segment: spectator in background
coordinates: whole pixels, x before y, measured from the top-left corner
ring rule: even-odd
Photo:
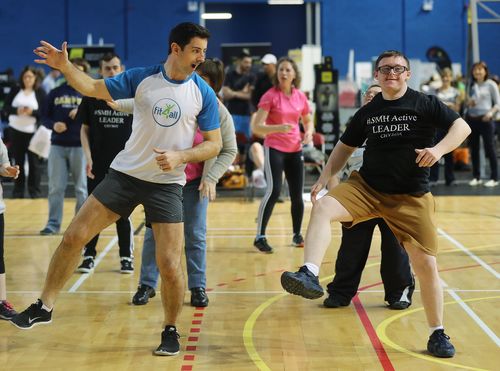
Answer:
[[[293,225],[293,231],[292,244],[297,247],[302,247],[304,242],[301,232],[301,227],[304,210],[303,194],[304,172],[304,164],[302,150],[302,144],[307,144],[311,142],[314,128],[311,119],[309,103],[304,93],[299,90],[301,79],[300,72],[295,62],[287,57],[282,57],[277,64],[277,73],[274,80],[274,87],[268,90],[260,100],[254,122],[254,129],[256,134],[265,137],[264,143],[265,153],[265,171],[268,184],[258,212],[258,225],[256,237],[253,246],[263,253],[272,253],[274,249],[267,243],[266,228],[275,204],[279,197],[282,185],[282,176],[283,170],[288,183],[291,201],[291,210]],[[299,124],[300,119],[304,127],[304,139],[302,142]]]
[[[11,151],[15,164],[19,166],[20,172],[14,183],[13,194],[13,198],[24,198],[26,177],[25,168],[25,162],[27,157],[29,167],[28,182],[28,192],[31,198],[37,198],[41,197],[41,191],[40,187],[43,159],[28,150],[30,141],[40,124],[40,113],[45,103],[46,95],[42,88],[41,90],[36,67],[26,66],[22,71],[19,80],[19,86],[13,88],[6,100],[4,108],[5,115],[8,116]]]
[[[222,141],[222,148],[218,156],[201,163],[192,163],[187,165],[185,171],[187,181],[183,188],[183,208],[185,220],[184,232],[186,264],[188,276],[188,287],[191,293],[190,304],[195,307],[207,307],[209,299],[206,293],[206,250],[207,214],[208,202],[215,200],[216,194],[215,185],[236,157],[237,147],[232,119],[227,108],[219,101],[218,108]],[[150,297],[154,297],[159,273],[155,257],[156,245],[152,229],[147,227],[144,236],[139,286],[131,301],[135,305],[143,305],[148,303]],[[222,62],[216,59],[207,59],[195,70],[210,86],[215,92],[220,90],[224,79],[224,67]],[[202,139],[200,132],[196,133],[193,145],[200,143]]]
[[[60,83],[62,79],[62,75],[61,72],[55,69],[51,69],[51,70],[44,78],[41,86],[47,94],[56,87],[59,86],[59,81]]]
[[[257,74],[255,81],[255,86],[252,92],[251,100],[254,107],[258,107],[258,104],[261,98],[269,89],[273,87],[273,79],[276,73],[276,67],[277,59],[275,55],[271,54],[265,54],[261,60],[263,71]]]
[[[0,319],[9,320],[14,317],[17,313],[13,308],[13,307],[7,300],[4,254],[4,218],[5,204],[3,200],[3,194],[0,182]],[[19,168],[17,165],[13,166],[10,165],[8,156],[7,149],[2,140],[0,138],[0,176],[15,178],[19,175]]]
[[[77,113],[76,122],[81,125],[80,139],[86,160],[87,189],[89,195],[105,177],[114,158],[124,147],[132,131],[132,115],[122,113],[111,108],[105,101],[90,97],[83,97]],[[118,239],[121,273],[130,274],[134,272],[133,259],[133,252],[134,244],[132,226],[130,218],[121,218],[116,221],[116,227]],[[106,53],[99,62],[99,74],[104,78],[110,78],[122,73],[123,67],[120,59],[115,53]],[[93,270],[96,253],[96,247],[99,237],[99,233],[87,243],[84,250],[83,260],[77,271],[83,273],[88,273]]]
[[[480,178],[480,158],[479,154],[480,138],[482,136],[485,154],[490,163],[490,180],[484,183],[484,187],[494,187],[498,185],[498,163],[494,138],[495,128],[493,120],[496,114],[500,109],[500,96],[498,86],[494,81],[488,78],[489,74],[487,64],[481,61],[473,64],[472,71],[473,84],[470,90],[470,95],[466,101],[467,109],[467,120],[472,130],[470,141],[473,172],[473,178],[469,183],[470,187],[479,185],[483,182]]]
[[[73,175],[74,188],[76,200],[75,213],[80,209],[87,197],[87,188],[85,170],[85,157],[81,145],[80,135],[81,123],[75,122],[78,107],[82,99],[82,95],[66,82],[52,90],[48,96],[43,125],[52,130],[51,145],[48,161],[48,192],[49,214],[46,226],[40,231],[40,235],[53,235],[60,231],[63,214],[63,206],[69,173]],[[86,73],[89,69],[88,61],[78,58],[71,61],[78,69]]]
[[[434,90],[430,91],[430,93],[435,95],[447,106],[455,112],[459,113],[462,102],[461,99],[461,94],[459,90],[452,86],[453,76],[453,71],[449,68],[443,68],[440,74],[442,83],[440,87]],[[445,167],[445,184],[448,186],[453,185],[455,178],[453,171],[453,151],[444,155]],[[437,162],[431,167],[429,180],[431,185],[435,184],[439,178],[439,162]],[[438,128],[436,142],[438,142],[443,139],[447,132]]]
[[[236,67],[227,73],[224,81],[224,85],[222,89],[223,98],[228,110],[231,114],[234,122],[236,135],[237,135],[240,154],[245,154],[248,143],[251,137],[250,121],[251,107],[251,97],[254,86],[255,78],[251,71],[252,65],[252,59],[250,55],[243,52],[239,56],[236,62]]]

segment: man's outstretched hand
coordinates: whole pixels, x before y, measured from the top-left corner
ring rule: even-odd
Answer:
[[[56,48],[48,42],[42,40],[40,43],[41,45],[34,49],[34,53],[42,59],[35,59],[34,61],[39,64],[44,64],[49,66],[55,69],[62,70],[66,65],[70,63],[68,57],[67,46],[67,42],[63,42],[60,50]]]

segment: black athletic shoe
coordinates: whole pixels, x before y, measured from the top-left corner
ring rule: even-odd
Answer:
[[[271,254],[269,253],[273,253],[273,250],[271,246],[267,243],[267,240],[264,236],[263,238],[255,239],[254,242],[254,247],[255,247],[261,252]]]
[[[12,305],[6,300],[2,300],[4,301],[0,301],[0,319],[9,320],[11,319],[18,314],[14,309]]]
[[[94,260],[95,259],[91,256],[84,256],[84,258],[79,267],[78,265],[77,271],[81,273],[89,273],[93,270],[95,265]]]
[[[21,329],[29,329],[40,324],[46,324],[51,323],[51,318],[53,310],[49,312],[41,308],[43,304],[39,298],[36,303],[31,304],[27,309],[13,317],[10,322],[15,326]]]
[[[208,306],[209,300],[204,287],[196,287],[191,289],[190,288],[191,294],[191,301],[190,299],[191,306],[196,307],[204,307]]]
[[[443,329],[438,329],[433,332],[428,341],[427,345],[427,349],[433,356],[441,358],[452,358],[455,354],[455,349],[449,340],[451,338],[445,334]]]
[[[349,302],[341,301],[338,297],[332,294],[328,294],[330,295],[323,301],[323,305],[328,308],[335,308],[347,306],[351,303]]]
[[[120,263],[121,267],[120,272],[124,274],[131,274],[134,272],[133,259],[128,257],[122,257],[120,261]]]
[[[53,235],[57,234],[57,232],[52,230],[47,227],[43,228],[45,229],[40,230],[40,235],[44,236]]]
[[[283,288],[288,292],[292,294],[301,296],[308,299],[316,299],[320,297],[324,294],[323,288],[319,285],[319,281],[318,277],[308,270],[306,266],[302,266],[298,272],[284,272],[281,276],[281,283]]]
[[[412,303],[407,301],[401,300],[403,301],[398,301],[391,303],[387,304],[390,309],[397,310],[403,310],[408,308],[411,304]]]
[[[164,330],[161,335],[161,343],[158,347],[154,352],[155,355],[164,356],[170,356],[177,355],[180,350],[180,344],[178,340],[180,336],[177,331],[175,326],[166,326]]]
[[[144,305],[148,303],[149,299],[154,297],[155,295],[155,290],[151,287],[147,285],[141,284],[138,287],[137,291],[134,295],[132,301],[133,305]]]
[[[292,245],[296,247],[304,247],[304,240],[303,236],[299,233],[300,234],[294,234],[292,241]]]

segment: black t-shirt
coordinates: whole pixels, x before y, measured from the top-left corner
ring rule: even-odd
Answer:
[[[437,127],[448,131],[452,123],[459,117],[457,113],[447,107],[434,96],[429,96],[408,88],[404,96],[396,100],[384,100],[381,94],[376,95],[370,103],[360,109],[354,116],[340,139],[344,144],[354,147],[359,147],[366,141],[366,147],[363,157],[363,164],[360,170],[360,174],[371,187],[380,192],[394,194],[421,194],[429,191],[428,179],[429,175],[429,167],[420,168],[415,162],[417,155],[414,149],[421,149],[433,146]]]
[[[84,97],[78,109],[76,121],[89,126],[89,141],[93,164],[93,172],[99,174],[106,173],[111,163],[115,157],[124,147],[126,142],[130,136],[132,129],[132,115],[113,110],[107,105],[105,101],[88,97]]]
[[[231,89],[235,91],[241,91],[247,84],[254,85],[254,75],[251,73],[243,74],[239,74],[236,70],[232,70],[226,74],[224,82],[224,86],[227,86]],[[250,101],[237,98],[229,99],[226,104],[229,112],[234,115],[242,115],[246,116],[250,115]]]
[[[255,81],[255,85],[254,89],[252,93],[252,104],[256,107],[257,107],[261,97],[273,86],[272,82],[268,75],[264,72],[258,74]]]

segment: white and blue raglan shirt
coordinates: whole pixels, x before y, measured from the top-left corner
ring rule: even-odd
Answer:
[[[149,67],[131,69],[114,77],[105,79],[106,86],[113,99],[135,98],[133,116],[132,133],[123,150],[117,154],[110,167],[115,170],[148,182],[168,184],[172,183],[185,184],[184,166],[180,166],[169,172],[160,171],[155,159],[156,155],[152,148],[175,151],[192,148],[194,136],[197,126],[203,131],[209,131],[219,128],[218,104],[213,89],[201,78],[196,73],[192,73],[186,80],[181,81],[169,79],[166,74],[163,64]]]

